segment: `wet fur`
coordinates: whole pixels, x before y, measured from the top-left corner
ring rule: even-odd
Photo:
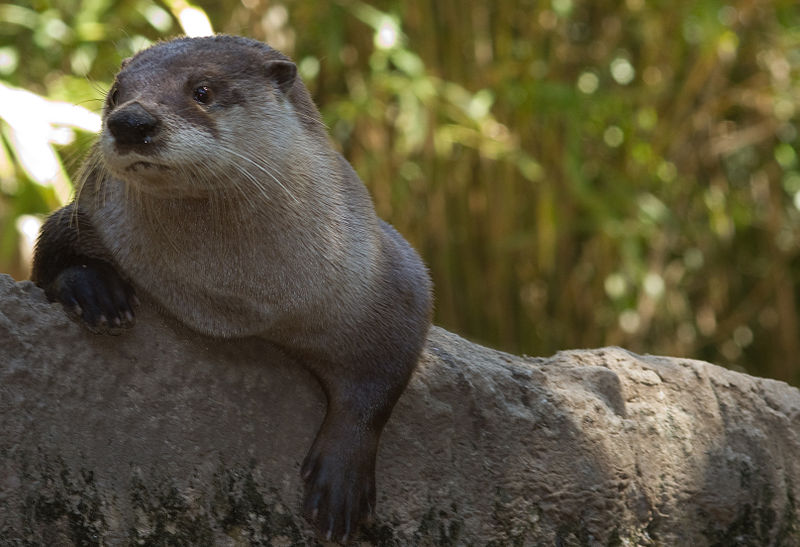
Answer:
[[[104,109],[105,121],[123,108],[135,112],[140,106],[160,121],[151,143],[121,147],[106,126],[84,166],[76,199],[45,222],[36,250],[32,278],[69,311],[95,331],[113,333],[132,325],[132,289],[149,294],[164,310],[199,332],[216,337],[262,336],[285,349],[319,378],[328,399],[328,412],[301,470],[307,486],[304,511],[321,536],[345,542],[352,538],[360,521],[373,511],[375,500],[374,467],[380,433],[415,366],[430,323],[431,289],[426,269],[412,247],[390,226],[377,218],[369,194],[348,163],[331,147],[317,111],[288,58],[264,44],[235,36],[168,41],[143,51],[124,64]],[[214,91],[214,103],[204,105],[191,101],[191,92],[202,84]],[[107,293],[102,304],[90,302],[96,286]],[[76,309],[70,300],[80,297],[88,302]]]

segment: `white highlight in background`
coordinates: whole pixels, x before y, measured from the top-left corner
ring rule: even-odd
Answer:
[[[68,144],[74,140],[75,136],[72,127],[95,133],[99,132],[101,127],[101,119],[99,115],[82,107],[59,101],[51,101],[25,90],[9,87],[0,83],[0,116],[8,125],[13,148],[21,165],[31,179],[40,185],[52,185],[62,203],[69,202],[71,188],[62,172],[61,163],[52,145],[57,144],[61,145]]]
[[[193,7],[185,7],[179,11],[178,18],[182,28],[187,36],[192,37],[198,37],[215,35],[210,21],[205,12],[200,9]]]

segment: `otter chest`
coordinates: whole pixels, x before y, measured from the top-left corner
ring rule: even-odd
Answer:
[[[307,304],[302,297],[303,290],[295,286],[291,273],[292,265],[275,257],[266,240],[260,245],[243,246],[241,239],[221,237],[218,233],[213,237],[200,227],[189,231],[185,225],[171,230],[166,226],[143,227],[141,222],[133,223],[123,213],[115,216],[106,215],[96,224],[102,238],[122,270],[138,289],[148,294],[166,311],[194,330],[214,336],[229,337],[263,334],[289,319]]]
[[[123,269],[130,272],[135,284],[141,287],[169,312],[195,330],[217,336],[242,336],[262,333],[272,327],[280,317],[288,293],[275,288],[279,284],[268,274],[257,271],[243,263],[247,257],[218,252],[200,244],[162,257],[160,261],[145,265],[136,253],[126,254],[123,250],[119,254]]]

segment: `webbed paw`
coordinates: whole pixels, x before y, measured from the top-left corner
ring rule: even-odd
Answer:
[[[306,494],[303,510],[305,517],[315,528],[320,538],[345,544],[353,539],[361,522],[371,517],[374,509],[376,496],[374,475],[376,443],[359,443],[357,438],[338,442],[326,442],[318,437],[303,464],[301,473],[306,485]]]
[[[70,318],[82,324],[92,332],[100,334],[119,334],[125,329],[132,327],[135,323],[134,308],[137,301],[132,287],[111,267],[103,263],[90,263],[69,267],[60,272],[46,291],[49,298],[60,302]]]

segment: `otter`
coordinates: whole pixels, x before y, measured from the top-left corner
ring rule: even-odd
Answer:
[[[102,131],[79,172],[75,199],[45,220],[35,250],[31,278],[73,318],[96,334],[118,334],[134,326],[138,293],[194,331],[217,338],[260,337],[279,347],[318,378],[327,399],[326,415],[300,468],[305,487],[302,512],[322,538],[345,543],[352,540],[359,524],[373,513],[376,499],[375,462],[380,435],[420,356],[431,321],[432,283],[420,257],[397,231],[377,217],[370,196],[352,167],[332,146],[318,111],[290,58],[263,43],[243,37],[220,35],[204,38],[180,38],[156,44],[125,60],[104,102]]]

